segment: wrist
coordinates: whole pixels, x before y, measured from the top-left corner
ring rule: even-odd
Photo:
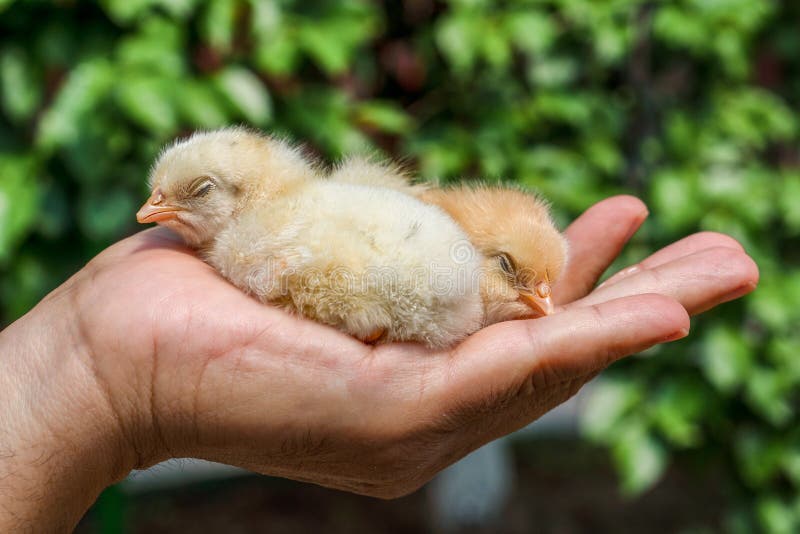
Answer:
[[[122,426],[106,391],[94,371],[93,357],[73,321],[75,315],[69,304],[71,290],[66,283],[25,316],[0,333],[0,430],[2,436],[0,458],[0,531],[13,531],[24,528],[39,530],[67,530],[72,528],[104,488],[125,476],[137,461],[127,446]]]

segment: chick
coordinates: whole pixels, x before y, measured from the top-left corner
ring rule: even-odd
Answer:
[[[535,196],[518,189],[494,186],[462,186],[444,189],[417,184],[412,185],[407,175],[391,165],[376,163],[361,159],[347,160],[330,174],[330,179],[349,182],[377,185],[413,195],[425,202],[441,207],[463,228],[483,257],[480,288],[485,308],[485,325],[501,321],[552,314],[554,310],[550,289],[562,271],[567,261],[567,241],[554,225],[546,202]]]
[[[431,186],[424,183],[412,183],[412,178],[402,167],[391,162],[382,162],[370,157],[358,156],[351,156],[340,163],[328,174],[328,179],[337,182],[365,185],[388,188],[418,197]]]
[[[136,216],[140,223],[157,222],[179,233],[204,259],[237,287],[266,303],[271,303],[337,328],[364,341],[420,341],[434,348],[452,345],[482,326],[483,310],[480,294],[465,282],[474,279],[482,261],[461,228],[439,209],[391,189],[324,180],[297,148],[281,140],[240,129],[225,129],[196,134],[167,148],[158,159],[150,175],[152,194]],[[455,255],[453,249],[466,250],[465,254]]]
[[[550,214],[548,204],[538,197],[515,188],[483,186],[463,186],[429,189],[417,196],[423,201],[441,207],[464,229],[472,243],[484,257],[480,287],[485,309],[485,325],[501,321],[547,315],[555,311],[550,289],[566,266],[568,250],[566,238],[557,230]]]

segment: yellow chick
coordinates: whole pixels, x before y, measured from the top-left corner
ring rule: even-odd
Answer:
[[[484,303],[486,326],[501,321],[552,314],[554,310],[550,289],[561,273],[567,261],[567,241],[557,229],[551,217],[547,203],[536,196],[514,188],[487,185],[444,188],[428,187],[422,184],[411,184],[408,175],[393,166],[356,158],[344,162],[331,173],[330,179],[352,183],[362,183],[385,187],[416,196],[423,201],[444,209],[465,231],[483,257],[480,288]]]
[[[152,194],[136,216],[140,223],[157,222],[177,232],[228,280],[248,294],[339,329],[364,341],[420,341],[434,348],[453,345],[482,326],[483,308],[479,292],[469,284],[477,275],[482,260],[460,227],[439,209],[391,189],[325,180],[294,146],[276,138],[263,136],[243,129],[234,128],[196,134],[165,149],[150,174]]]
[[[373,158],[362,156],[351,156],[341,162],[330,171],[328,179],[337,182],[382,187],[396,190],[416,197],[431,187],[428,183],[412,183],[412,178],[400,165],[387,161],[379,161]]]

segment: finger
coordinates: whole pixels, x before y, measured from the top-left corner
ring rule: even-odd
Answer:
[[[586,307],[576,307],[565,312],[534,320],[514,321],[496,324],[475,334],[456,349],[445,377],[446,384],[428,390],[443,392],[444,398],[431,402],[430,406],[448,406],[453,410],[474,408],[480,412],[496,413],[519,397],[528,398],[528,402],[543,402],[562,384],[587,378],[619,358],[638,352],[659,343],[685,337],[689,328],[689,318],[682,306],[671,298],[653,294],[632,296]],[[528,423],[535,413],[525,410],[505,430],[511,430]],[[545,406],[544,411],[555,406]]]
[[[714,232],[700,232],[684,238],[661,249],[636,265],[627,268],[615,274],[598,287],[608,286],[641,270],[655,267],[672,261],[681,257],[690,255],[703,250],[718,247],[730,248],[741,252],[745,252],[740,243],[728,235]]]
[[[625,244],[641,225],[648,215],[647,208],[641,200],[631,196],[617,196],[599,202],[587,210],[566,229],[565,235],[569,243],[569,260],[565,270],[553,290],[553,294],[559,303],[566,303],[585,296],[594,286],[599,278],[618,255]]]
[[[613,299],[644,293],[656,293],[670,297],[680,302],[691,315],[697,314],[724,302],[740,297],[750,292],[756,287],[759,277],[758,268],[754,261],[741,250],[727,247],[715,247],[697,252],[651,268],[647,267],[648,263],[642,262],[642,268],[612,284],[599,287],[588,296],[569,305],[580,306],[591,305]]]

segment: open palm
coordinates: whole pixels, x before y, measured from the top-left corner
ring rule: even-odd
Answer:
[[[261,472],[376,496],[392,497],[414,490],[443,468],[484,443],[526,425],[573,395],[581,386],[616,359],[687,334],[689,316],[751,291],[759,279],[756,266],[732,238],[710,233],[692,235],[660,251],[594,289],[595,284],[646,216],[646,208],[633,197],[615,197],[595,205],[569,227],[570,265],[554,290],[562,312],[536,320],[506,322],[481,330],[450,351],[433,351],[414,344],[367,346],[335,330],[260,304],[230,285],[167,232],[157,229],[134,235],[103,252],[69,282],[83,342],[90,348],[95,368],[142,467],[166,458],[191,456],[229,463]]]

